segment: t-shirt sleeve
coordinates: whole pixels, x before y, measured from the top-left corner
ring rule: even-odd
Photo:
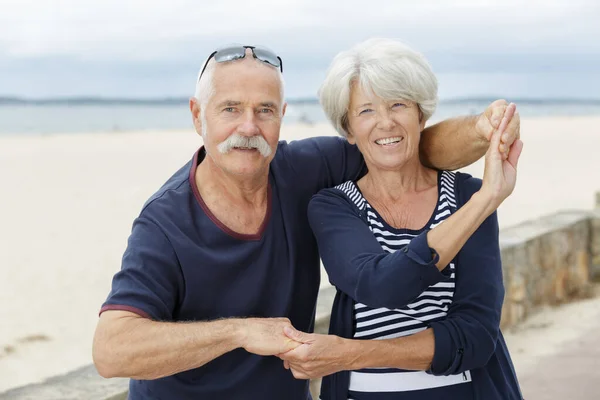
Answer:
[[[350,180],[355,180],[366,172],[366,167],[362,155],[356,146],[352,145],[344,138],[333,136],[323,136],[290,142],[285,149],[290,167],[300,179],[309,182],[315,193],[324,188],[329,188]]]
[[[122,310],[129,311],[154,320],[172,320],[174,311],[182,286],[182,279],[181,270],[176,255],[170,242],[158,225],[148,218],[140,217],[135,220],[122,261],[122,268],[113,278],[111,291],[106,301],[102,306],[100,313],[109,310]]]

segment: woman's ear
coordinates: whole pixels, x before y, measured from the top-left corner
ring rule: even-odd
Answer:
[[[346,114],[342,119],[342,128],[346,134],[346,138],[349,143],[353,145],[357,144],[356,143],[355,137],[352,133],[348,119],[348,115]]]
[[[420,131],[421,133],[424,129],[426,122],[424,116],[419,106],[419,121]]]
[[[352,134],[349,129],[346,128],[345,133],[346,131],[346,138],[349,143],[353,145],[357,144],[356,143],[355,137]]]

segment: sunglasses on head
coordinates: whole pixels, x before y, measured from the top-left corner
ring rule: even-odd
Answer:
[[[271,51],[263,47],[257,46],[253,46],[233,45],[220,48],[215,51],[208,57],[198,78],[199,81],[210,60],[214,57],[216,62],[226,62],[246,58],[246,49],[251,49],[254,58],[279,69],[283,73],[282,59]]]

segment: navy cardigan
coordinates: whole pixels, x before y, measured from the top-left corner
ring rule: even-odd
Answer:
[[[427,245],[426,231],[416,237],[401,251],[386,254],[369,230],[357,224],[366,224],[366,211],[357,207],[340,189],[324,189],[314,196],[309,205],[308,217],[319,246],[320,253],[331,282],[337,289],[332,311],[329,334],[352,339],[354,332],[354,301],[373,307],[401,308],[409,303],[430,286],[447,278],[447,269],[441,272],[435,267],[438,257]],[[435,338],[435,354],[428,373],[435,375],[449,375],[471,370],[474,399],[523,399],[505,341],[499,328],[504,291],[499,244],[499,231],[496,213],[493,213],[476,231],[459,252],[456,258],[456,286],[453,301],[445,318],[431,323]],[[321,400],[347,400],[349,384],[349,371],[342,371],[322,379]],[[481,186],[481,180],[458,172],[455,181],[456,207],[461,207]]]

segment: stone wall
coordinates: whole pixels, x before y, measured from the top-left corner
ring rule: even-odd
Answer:
[[[600,219],[594,217],[593,213],[577,211],[559,213],[503,230],[500,236],[504,278],[506,291],[501,324],[502,328],[513,326],[521,321],[542,305],[554,305],[587,295],[590,288],[590,283],[594,273],[592,248],[600,246]],[[592,240],[595,231],[597,240]]]
[[[597,210],[591,212],[581,211],[565,211],[500,231],[500,240],[506,293],[501,324],[502,328],[514,326],[544,305],[554,305],[589,295],[590,281],[600,281],[600,195]],[[124,379],[103,379],[97,373],[94,367],[90,365],[63,376],[54,377],[40,384],[29,385],[0,394],[0,400],[27,400],[31,399],[58,400],[84,399],[93,400],[126,400],[128,380]],[[319,333],[327,333],[331,306],[335,292],[335,288],[327,287],[320,290],[315,331]],[[310,385],[314,398],[318,398],[319,380],[313,380]]]

